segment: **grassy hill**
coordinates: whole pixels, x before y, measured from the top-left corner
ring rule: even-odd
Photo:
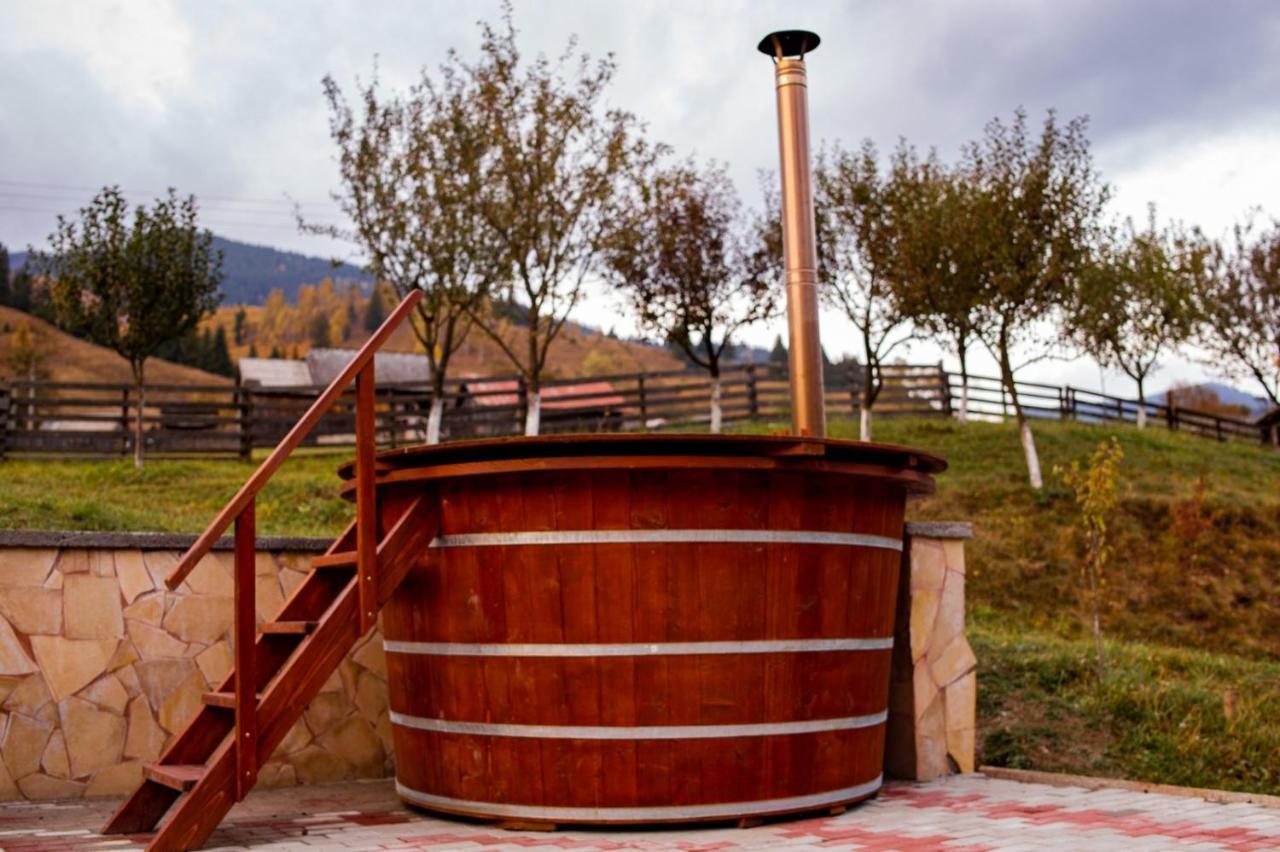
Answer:
[[[963,519],[976,525],[968,550],[970,636],[980,660],[980,760],[1007,765],[1280,794],[1280,789],[1280,580],[1280,453],[1244,444],[1223,444],[1157,429],[1110,428],[1048,421],[1035,424],[1047,485],[1038,495],[1028,489],[1014,425],[903,419],[877,422],[876,439],[934,450],[949,458],[952,468],[938,477],[938,494],[911,503],[912,518]],[[6,488],[0,491],[0,528],[145,529],[195,532],[202,528],[248,473],[248,466],[229,462],[153,462],[140,474],[122,462],[4,462]],[[1117,556],[1107,576],[1104,624],[1110,668],[1106,682],[1097,683],[1079,591],[1081,546],[1073,503],[1052,468],[1083,458],[1112,433],[1125,448],[1123,498],[1112,520]],[[258,502],[260,533],[334,534],[343,526],[352,509],[334,496],[338,483],[333,471],[345,453],[301,456],[289,462]],[[856,423],[833,421],[833,436],[851,437]],[[756,430],[779,429],[785,424],[757,424]]]
[[[0,306],[0,378],[26,378],[14,376],[8,364],[8,357],[16,329],[24,323],[29,323],[38,346],[45,354],[42,379],[60,382],[133,382],[129,363],[112,351],[67,334],[40,319],[8,307]],[[230,384],[230,379],[152,357],[146,364],[146,378],[149,383],[166,384]]]

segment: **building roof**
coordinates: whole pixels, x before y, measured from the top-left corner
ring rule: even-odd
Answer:
[[[309,351],[303,360],[272,358],[243,358],[238,362],[241,382],[264,388],[292,388],[328,385],[357,354],[357,350],[316,348]],[[384,351],[375,355],[375,382],[381,384],[427,383],[431,374],[429,361],[424,354],[391,352]]]

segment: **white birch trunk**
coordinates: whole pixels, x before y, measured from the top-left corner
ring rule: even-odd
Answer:
[[[440,439],[444,408],[444,400],[441,396],[433,398],[429,413],[426,434],[426,444],[431,445],[438,444]]]
[[[963,424],[967,422],[969,399],[969,383],[967,373],[962,378],[962,382],[960,404],[958,415],[958,421]]]
[[[710,405],[710,432],[713,434],[721,434],[722,424],[721,383],[719,377],[712,379]]]
[[[864,405],[860,410],[860,440],[865,441],[872,441],[871,418],[871,410]]]
[[[1030,484],[1033,489],[1038,490],[1042,488],[1043,483],[1040,465],[1031,428],[1025,420],[1020,423],[1020,435],[1028,470]]]
[[[1137,410],[1136,421],[1137,427],[1140,431],[1145,428],[1147,421],[1147,413],[1145,407],[1145,401],[1139,400]]]
[[[541,396],[540,391],[531,391],[527,392],[526,400],[527,404],[527,408],[524,434],[527,436],[538,436],[540,427],[540,408]]]

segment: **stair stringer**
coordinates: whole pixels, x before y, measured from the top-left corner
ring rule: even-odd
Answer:
[[[145,779],[102,830],[106,834],[137,834],[152,831],[159,819],[169,812],[146,847],[150,850],[190,849],[201,846],[235,803],[236,757],[231,737],[234,715],[224,710],[205,705],[161,757],[160,764],[206,764],[204,776],[185,794]],[[260,683],[258,765],[265,763],[315,696],[363,634],[359,630],[359,593],[354,571],[318,619],[318,626],[281,661],[273,660],[271,638],[259,636],[255,647],[261,655],[258,670],[268,676]],[[438,530],[438,502],[434,489],[411,500],[377,548],[377,607],[380,612]],[[311,571],[282,607],[275,620],[294,620],[310,614],[335,587],[333,572]],[[354,548],[356,526],[353,522],[326,553],[331,554]],[[234,688],[234,670],[228,673],[220,690]]]

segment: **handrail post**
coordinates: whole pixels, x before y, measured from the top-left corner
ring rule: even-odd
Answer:
[[[254,785],[258,772],[257,691],[255,649],[257,628],[256,615],[255,560],[256,556],[255,501],[252,497],[235,521],[234,543],[235,613],[235,712],[237,777],[236,781],[237,801],[242,800]]]
[[[360,370],[356,378],[356,502],[357,524],[357,571],[360,609],[359,620],[361,633],[367,632],[375,623],[377,607],[377,588],[375,579],[378,535],[375,477],[375,457],[376,427],[374,406],[375,379],[374,360],[370,359]]]

